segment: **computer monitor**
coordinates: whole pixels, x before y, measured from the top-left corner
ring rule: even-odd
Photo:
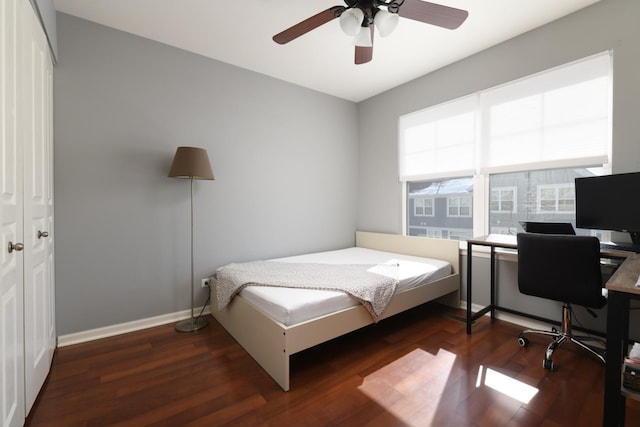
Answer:
[[[640,203],[637,199],[640,188],[640,172],[601,176],[575,178],[576,216],[576,227],[590,229],[609,230],[629,233],[634,246],[640,245]]]
[[[526,221],[520,221],[520,224],[525,232],[531,233],[550,234],[555,234],[574,235],[576,234],[572,224],[567,222],[548,222]]]

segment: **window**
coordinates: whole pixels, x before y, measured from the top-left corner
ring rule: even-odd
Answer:
[[[517,209],[513,211],[504,210],[500,211],[493,209],[493,199],[491,203],[492,208],[489,214],[489,228],[488,233],[497,234],[516,234],[519,230],[519,221],[571,222],[575,227],[575,195],[573,181],[578,177],[601,175],[605,171],[601,168],[560,168],[555,169],[515,172],[490,175],[489,180],[490,193],[492,197],[501,190],[508,188],[514,189],[515,201]]]
[[[470,236],[492,233],[515,234],[522,220],[574,221],[575,204],[574,177],[605,173],[610,170],[611,122],[611,59],[609,51],[452,101],[400,117],[398,141],[399,178],[405,184],[406,230],[409,235],[439,235],[443,238],[464,239]],[[420,196],[432,202],[418,201]],[[446,186],[455,190],[447,194]]]
[[[450,217],[471,217],[471,197],[450,197],[446,199],[448,203],[447,215]]]
[[[538,195],[537,199],[538,203],[538,212],[543,213],[554,213],[575,214],[575,193],[573,183],[561,183],[563,184],[544,185],[538,186]]]
[[[433,237],[448,239],[458,239],[463,236],[463,240],[473,236],[472,210],[473,193],[472,177],[432,181],[419,181],[407,183],[408,202],[409,206],[407,210],[407,234],[415,236]],[[421,210],[427,201],[431,210]]]
[[[502,213],[511,213],[516,212],[517,187],[499,187],[497,188],[492,188],[490,192],[490,208],[491,212]]]
[[[434,200],[430,198],[415,198],[414,212],[415,216],[434,216]]]

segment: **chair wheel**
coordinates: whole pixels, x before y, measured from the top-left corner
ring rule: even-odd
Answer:
[[[550,359],[543,359],[543,368],[546,370],[550,371],[554,371],[554,365],[552,360]]]
[[[518,343],[521,347],[525,347],[529,345],[529,341],[526,337],[522,336],[519,336],[518,339]]]

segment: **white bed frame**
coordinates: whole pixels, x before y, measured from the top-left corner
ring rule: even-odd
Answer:
[[[212,277],[211,312],[216,319],[268,373],[285,392],[290,389],[289,372],[289,361],[291,355],[373,323],[371,316],[362,305],[355,306],[290,326],[285,325],[275,320],[237,294],[224,310],[218,310],[215,288],[217,282]],[[456,308],[460,307],[459,245],[458,241],[365,232],[357,231],[356,236],[356,246],[396,253],[437,259],[448,261],[452,267],[452,274],[436,281],[395,294],[381,318],[389,317],[435,299],[442,303]]]

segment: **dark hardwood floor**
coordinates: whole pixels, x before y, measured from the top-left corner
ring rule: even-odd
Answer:
[[[291,391],[285,393],[223,329],[212,317],[206,329],[190,334],[178,333],[169,325],[57,349],[50,375],[27,421],[27,426],[299,426],[548,426],[602,426],[604,366],[594,358],[572,345],[566,345],[555,353],[556,373],[544,370],[541,363],[546,343],[546,337],[532,337],[529,348],[519,348],[516,338],[521,328],[503,321],[481,318],[470,337],[466,335],[461,311],[447,309],[436,304],[429,304],[293,356],[291,372]],[[627,399],[627,426],[640,425],[640,403]],[[535,394],[527,404],[513,397],[522,392]]]

